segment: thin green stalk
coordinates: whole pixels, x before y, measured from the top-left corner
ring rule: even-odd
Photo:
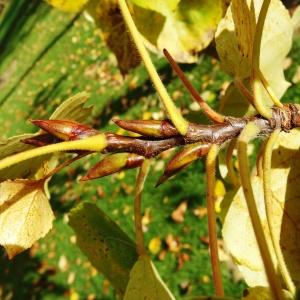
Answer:
[[[284,259],[280,246],[279,240],[276,236],[274,225],[277,224],[273,221],[274,217],[272,210],[272,203],[273,203],[271,187],[272,185],[272,167],[271,169],[272,155],[274,145],[280,133],[280,129],[276,129],[270,136],[265,147],[264,155],[263,160],[263,176],[264,194],[266,211],[267,219],[273,245],[277,259],[280,272],[288,290],[294,295],[296,291],[295,286],[292,280],[286,265]]]
[[[99,152],[103,150],[107,146],[107,142],[104,134],[100,134],[95,136],[89,137],[85,139],[72,141],[67,141],[36,148],[19,153],[5,158],[0,161],[0,170],[6,168],[23,161],[29,159],[51,153],[63,151],[80,150],[86,151]]]
[[[145,47],[139,33],[133,20],[125,0],[118,0],[119,6],[121,10],[124,20],[130,32],[134,42],[145,65],[151,79],[154,85],[159,96],[162,101],[167,112],[172,122],[176,128],[182,135],[186,134],[188,127],[188,122],[184,119],[179,111],[170,97],[159,76],[152,62],[148,52]]]
[[[144,243],[144,234],[142,228],[142,223],[141,202],[141,196],[144,186],[145,180],[149,171],[150,167],[150,161],[149,159],[145,159],[142,165],[139,170],[139,172],[136,183],[135,195],[134,204],[134,213],[135,231],[136,235],[137,251],[139,255],[145,255],[146,251]]]
[[[264,79],[260,71],[260,51],[263,31],[266,18],[269,6],[271,0],[264,0],[260,10],[255,30],[253,46],[252,57],[252,86],[254,97],[254,103],[255,107],[260,114],[264,117],[268,119],[272,117],[272,110],[264,104],[263,100],[263,96],[260,88],[264,88],[268,87],[267,91],[269,95],[274,95],[269,86],[264,80]],[[277,106],[280,101],[271,97],[272,100]]]
[[[211,262],[212,268],[213,280],[215,291],[216,296],[222,297],[224,294],[222,280],[222,276],[220,268],[219,258],[218,251],[218,244],[216,224],[215,205],[214,193],[215,189],[215,173],[216,161],[219,150],[219,146],[213,144],[210,149],[206,161],[206,167],[207,189],[207,204],[208,226],[209,242]]]
[[[249,122],[246,126],[241,133],[238,139],[238,158],[240,173],[240,177],[242,186],[254,232],[256,237],[257,242],[264,265],[266,274],[269,282],[270,288],[273,294],[275,300],[284,300],[284,298],[279,279],[274,268],[270,252],[259,216],[254,197],[251,182],[248,162],[247,151],[247,146],[249,142],[257,136],[260,130],[253,122]]]

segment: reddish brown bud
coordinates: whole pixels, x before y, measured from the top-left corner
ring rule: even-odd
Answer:
[[[82,139],[86,137],[95,135],[100,133],[98,131],[88,126],[84,125],[81,124],[74,121],[64,120],[31,120],[32,123],[37,126],[44,130],[50,134],[60,139],[65,141]]]
[[[204,156],[208,153],[209,150],[211,145],[207,144],[197,143],[198,144],[189,145],[185,147],[184,148],[181,152],[177,153],[169,162],[166,167],[164,173],[160,178],[157,184],[156,183],[156,187],[163,183],[164,182],[172,176],[176,174],[189,165],[194,161]]]
[[[87,174],[87,175],[81,178],[81,181],[84,181],[99,178],[116,173],[121,171],[138,167],[143,163],[144,157],[142,156],[130,153],[118,153],[116,154],[108,155],[102,160],[93,167]]]
[[[176,129],[169,121],[165,120],[134,120],[130,121],[122,120],[115,120],[117,119],[113,120],[118,126],[126,130],[140,134],[144,136],[160,138],[165,138],[180,135],[178,131]]]
[[[44,146],[50,144],[56,143],[60,141],[60,140],[53,136],[47,133],[45,133],[29,138],[23,139],[21,140],[23,143],[31,145],[41,147],[39,146]]]

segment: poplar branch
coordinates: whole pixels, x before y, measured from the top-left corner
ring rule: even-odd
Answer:
[[[145,121],[139,120],[130,121],[122,120],[115,120],[115,123],[126,130],[140,134],[140,137],[123,136],[112,133],[104,133],[107,143],[107,147],[101,152],[106,153],[116,153],[120,152],[133,153],[149,158],[154,157],[166,150],[179,146],[197,143],[222,145],[223,143],[228,142],[239,136],[241,132],[249,122],[253,122],[260,130],[260,136],[269,136],[276,128],[287,132],[292,129],[300,126],[300,105],[294,104],[287,104],[280,108],[277,107],[272,109],[272,118],[266,119],[260,115],[238,118],[226,117],[224,122],[220,124],[205,125],[193,123],[188,124],[186,135],[182,136],[172,123],[167,120],[158,121],[152,120]],[[53,127],[56,121],[62,124],[63,120],[52,120],[48,123],[47,121],[39,122],[35,122],[38,126],[47,131],[51,136],[47,136],[43,135],[42,139],[38,136],[25,140],[25,142],[35,145],[51,143],[50,141],[61,141],[62,132],[56,132],[57,125],[53,131]],[[100,133],[94,129],[86,127],[82,127],[83,129],[77,138],[82,138],[79,136],[91,136]],[[71,124],[69,121],[65,126],[73,126],[78,128],[78,123]],[[70,130],[70,137],[74,138],[74,133]],[[67,130],[63,129],[64,135],[66,135]],[[58,140],[50,138],[54,135]]]

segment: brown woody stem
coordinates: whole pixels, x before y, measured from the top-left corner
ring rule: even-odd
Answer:
[[[273,108],[272,113],[272,118],[267,120],[260,115],[240,118],[226,117],[226,121],[221,124],[205,125],[189,123],[187,132],[185,136],[181,136],[167,121],[161,121],[162,126],[169,129],[164,131],[159,129],[159,124],[155,120],[156,132],[160,133],[155,137],[146,133],[140,138],[116,135],[111,133],[106,134],[108,145],[105,152],[125,152],[134,153],[149,158],[153,157],[164,151],[177,146],[201,142],[204,144],[216,144],[220,145],[239,136],[242,131],[249,122],[253,122],[260,130],[260,136],[269,136],[274,130],[278,128],[284,131],[288,131],[296,127],[300,127],[300,106],[296,104],[288,104],[281,108]],[[133,131],[142,133],[143,129],[137,129],[137,121],[122,121],[121,123],[123,128],[129,128]],[[149,120],[145,131],[149,133]],[[139,122],[139,127],[143,127],[143,122]]]

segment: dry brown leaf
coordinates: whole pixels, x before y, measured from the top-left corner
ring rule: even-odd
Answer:
[[[9,258],[13,258],[17,254],[31,247],[34,242],[46,235],[51,228],[54,217],[49,201],[44,190],[44,182],[40,181],[26,180],[18,180],[12,181],[8,180],[0,184],[0,244],[4,246],[8,254]]]

